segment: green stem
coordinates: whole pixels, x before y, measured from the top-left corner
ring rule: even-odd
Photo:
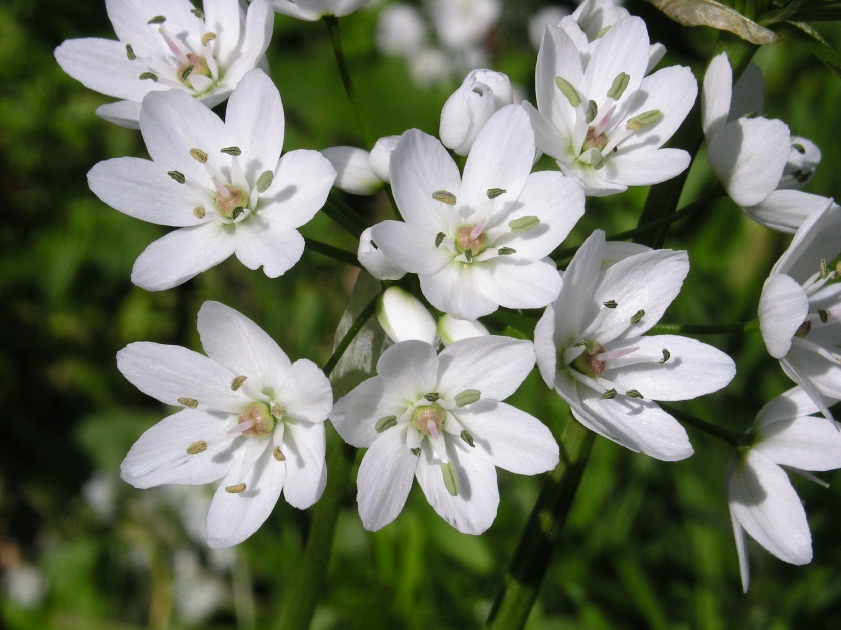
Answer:
[[[747,322],[734,323],[730,324],[699,324],[695,325],[691,324],[656,324],[650,329],[650,333],[659,334],[665,333],[670,334],[692,334],[696,335],[711,334],[741,333],[756,332],[760,330],[758,320],[752,320]]]
[[[375,140],[356,94],[355,90],[342,48],[339,33],[339,21],[337,17],[332,15],[325,15],[323,19],[329,32],[331,43],[336,60],[343,85],[351,106],[369,150],[373,147]]]
[[[679,421],[720,439],[729,444],[737,448],[743,444],[743,437],[730,431],[717,426],[690,414],[684,412],[664,403],[658,403],[662,409]]]
[[[537,598],[554,550],[561,536],[596,435],[570,417],[559,439],[560,461],[557,467],[547,475],[543,488],[521,537],[519,544],[500,591],[497,595],[484,628],[500,630],[513,630],[523,627]]]
[[[332,190],[323,208],[323,212],[340,226],[357,239],[358,239],[363,231],[369,226],[365,220],[352,208],[342,200]]]
[[[305,237],[305,245],[312,251],[333,259],[339,262],[358,267],[362,267],[355,255],[347,251],[328,244]]]

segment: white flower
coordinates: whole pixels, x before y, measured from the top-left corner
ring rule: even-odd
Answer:
[[[377,312],[378,321],[390,339],[394,342],[413,340],[424,341],[435,347],[439,345],[436,321],[422,303],[410,293],[396,286],[391,286],[381,296]]]
[[[686,337],[671,335],[641,336],[657,323],[678,293],[689,268],[686,253],[681,251],[655,250],[628,256],[602,271],[605,246],[604,233],[596,230],[581,247],[563,274],[563,289],[554,304],[549,306],[535,328],[535,345],[538,368],[546,383],[569,404],[575,417],[586,427],[630,449],[667,461],[684,459],[693,453],[683,426],[654,402],[686,400],[721,389],[735,376],[735,367],[730,357],[711,346]]]
[[[357,147],[347,146],[337,146],[324,149],[320,152],[328,159],[338,174],[334,185],[341,190],[355,195],[368,195],[376,193],[383,187],[384,181],[375,174],[371,165],[369,152]]]
[[[332,405],[331,384],[315,364],[305,358],[292,363],[274,341],[253,322],[236,311],[217,302],[205,302],[198,314],[198,329],[206,356],[182,347],[143,342],[131,344],[117,354],[118,368],[138,389],[164,403],[184,408],[148,429],[133,446],[120,467],[123,480],[140,489],[167,484],[201,485],[222,479],[210,505],[207,521],[207,540],[209,547],[228,547],[240,543],[256,531],[273,509],[282,491],[289,504],[303,510],[319,499],[326,482],[324,421]]]
[[[377,531],[397,517],[406,502],[414,476],[436,513],[463,533],[478,534],[488,529],[495,517],[499,500],[495,466],[520,474],[537,474],[551,469],[558,463],[558,447],[548,429],[533,417],[501,401],[513,394],[534,366],[534,352],[531,343],[504,337],[489,336],[457,341],[436,356],[434,347],[421,341],[404,341],[385,350],[377,365],[378,376],[370,378],[337,402],[329,417],[344,440],[354,446],[368,449],[360,465],[358,476],[358,505],[364,528]]]
[[[598,42],[588,62],[584,63],[573,39],[561,28],[547,26],[538,56],[536,75],[537,109],[524,102],[534,125],[537,148],[555,159],[564,174],[579,179],[588,195],[602,196],[625,191],[628,186],[649,185],[670,179],[686,169],[690,160],[688,153],[682,150],[661,148],[683,121],[695,101],[697,84],[689,68],[677,66],[667,67],[645,77],[649,60],[649,42],[645,24],[639,18],[627,17],[614,24]]]
[[[443,344],[448,346],[458,340],[475,337],[485,336],[490,334],[487,328],[478,320],[467,320],[455,318],[448,314],[444,314],[439,320],[437,326],[438,333]]]
[[[484,69],[476,69],[468,73],[462,84],[448,99],[442,109],[439,134],[442,145],[465,157],[469,152],[480,130],[495,112],[505,106],[513,103],[513,90],[508,76],[503,73]]]
[[[64,41],[55,51],[56,59],[64,71],[92,90],[124,100],[98,107],[97,114],[109,121],[125,127],[137,128],[143,98],[148,92],[175,89],[199,99],[209,108],[224,101],[246,73],[256,67],[267,68],[264,56],[271,38],[274,17],[267,0],[253,0],[246,11],[238,0],[205,0],[203,13],[186,0],[106,0],[106,10],[120,41],[91,38]]]
[[[824,200],[824,209],[808,218],[799,229],[789,247],[774,266],[762,289],[758,314],[761,333],[768,352],[779,360],[784,372],[809,395],[826,418],[833,418],[823,398],[841,400],[841,353],[837,351],[841,322],[841,283],[837,282],[838,269],[830,265],[841,252],[841,208],[830,200]]]
[[[426,27],[421,12],[414,6],[404,3],[395,3],[387,6],[379,13],[376,35],[376,42],[378,47],[384,54],[393,56],[402,55],[408,57],[417,54],[426,43]]]
[[[489,30],[496,24],[501,12],[501,0],[429,0],[429,12],[439,39],[445,47],[453,50],[464,49],[477,45]]]
[[[467,160],[463,179],[448,152],[437,140],[415,129],[406,132],[391,158],[391,174],[394,197],[405,222],[386,221],[373,227],[373,240],[398,267],[419,275],[422,292],[433,307],[459,318],[474,319],[493,312],[500,306],[512,308],[539,308],[556,298],[561,283],[553,263],[545,259],[562,241],[583,212],[584,196],[575,182],[556,172],[530,173],[535,152],[529,119],[519,106],[509,106],[496,113],[482,129]]]
[[[818,146],[810,140],[799,136],[791,136],[791,149],[777,189],[792,189],[799,190],[803,188],[813,176],[821,160],[821,152]]]
[[[274,10],[282,14],[308,21],[315,21],[326,15],[332,15],[338,17],[346,16],[369,2],[371,0],[270,0]]]
[[[278,277],[300,260],[305,242],[296,229],[310,220],[323,205],[336,175],[328,160],[315,151],[295,150],[280,157],[284,134],[284,116],[279,93],[267,75],[258,69],[244,76],[227,105],[227,120],[223,123],[212,111],[180,91],[155,92],[146,97],[140,120],[141,131],[152,161],[127,157],[99,162],[88,174],[89,187],[100,199],[123,213],[153,223],[181,228],[152,243],[135,262],[131,281],[148,290],[156,291],[176,286],[234,255],[251,270],[262,266],[267,276]]]
[[[803,506],[782,467],[797,471],[823,471],[841,468],[841,430],[836,424],[808,415],[817,411],[817,405],[799,388],[794,388],[769,402],[758,413],[750,433],[750,445],[739,449],[738,457],[732,462],[726,477],[727,494],[739,560],[743,590],[747,592],[749,581],[749,568],[745,538],[745,531],[768,551],[783,561],[797,565],[809,563],[812,558],[811,537]]]
[[[372,238],[372,228],[368,227],[361,234],[357,253],[357,257],[361,265],[375,278],[382,280],[400,280],[407,272],[397,265],[389,258],[385,254],[376,244]]]

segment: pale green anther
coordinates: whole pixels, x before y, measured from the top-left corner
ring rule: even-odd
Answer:
[[[241,386],[247,379],[247,376],[243,375],[239,375],[232,380],[231,387],[232,391],[237,391]]]
[[[481,394],[479,390],[473,389],[467,389],[455,396],[454,400],[457,406],[460,407],[477,402],[480,398]]]
[[[246,484],[244,483],[228,486],[225,487],[225,491],[229,493],[236,494],[243,493],[246,489]]]
[[[588,354],[594,354],[596,345],[592,340],[581,340],[577,345],[583,346]]]
[[[443,190],[439,190],[432,193],[432,198],[440,202],[444,203],[448,205],[455,206],[457,202],[456,197],[453,193]]]
[[[135,54],[131,45],[126,45],[126,53],[129,60],[135,60],[136,58],[136,54]]]
[[[201,37],[201,41],[202,45],[206,45],[211,41],[215,40],[216,38],[216,34],[212,32],[207,32]]]
[[[177,398],[177,402],[180,404],[193,409],[197,408],[199,402],[195,399],[186,397]]]
[[[620,99],[628,85],[630,80],[630,75],[621,71],[615,78],[607,94],[608,97],[616,100]]]
[[[270,170],[266,170],[259,176],[255,184],[256,189],[261,193],[265,192],[271,185],[273,180],[274,173]]]
[[[284,454],[279,446],[275,446],[272,452],[272,454],[275,460],[281,462],[287,460]]]
[[[237,156],[241,155],[241,149],[235,145],[230,147],[221,148],[221,152],[233,156]]]
[[[270,412],[276,420],[280,420],[286,415],[286,411],[279,403],[274,403],[270,408]]]
[[[375,429],[377,433],[381,433],[397,424],[397,417],[393,415],[380,418],[375,425]]]
[[[139,78],[141,80],[151,80],[155,82],[159,81],[157,75],[152,72],[147,72],[140,73]]]
[[[197,161],[203,164],[208,161],[208,157],[207,153],[197,148],[191,148],[189,152],[190,156]]]
[[[206,441],[200,440],[189,445],[186,450],[187,454],[194,455],[206,451],[208,446]]]
[[[662,118],[662,112],[659,110],[649,110],[651,111],[644,112],[628,120],[626,124],[626,129],[630,131],[636,131],[656,122]]]
[[[807,152],[806,151],[805,147],[801,144],[797,143],[793,143],[791,148],[801,154],[805,154]]]
[[[440,232],[436,235],[435,240],[435,246],[436,248],[440,246],[444,239],[446,238],[446,234],[444,232]]]
[[[670,358],[670,353],[666,348],[662,349],[663,356],[662,360],[658,361],[659,364],[663,364],[667,362]]]
[[[440,399],[440,394],[436,392],[431,392],[424,395],[425,399],[430,402],[433,403]]]
[[[594,100],[589,100],[585,117],[585,121],[588,125],[595,119],[598,113],[598,107]]]
[[[627,391],[626,394],[627,397],[634,398],[644,399],[644,396],[637,390],[633,389]]]
[[[466,430],[462,430],[460,434],[461,439],[465,442],[470,446],[475,448],[474,440],[471,434]]]
[[[592,156],[590,162],[591,166],[596,170],[601,169],[604,165],[604,160],[601,151],[595,148],[591,148]]]
[[[456,469],[452,462],[441,463],[441,468],[444,484],[448,492],[453,496],[457,496],[459,492],[459,483]]]
[[[618,303],[614,300],[610,300],[608,301],[603,303],[603,305],[607,308],[613,309],[618,307]]]
[[[199,219],[203,219],[206,215],[206,213],[205,209],[201,206],[197,206],[193,211],[193,215],[197,218]]]
[[[508,247],[500,247],[502,248],[498,248],[497,253],[501,256],[514,254],[516,253],[516,249]]]
[[[828,268],[826,260],[822,258],[820,261],[820,277],[823,279],[827,278],[829,274]]]
[[[630,318],[630,322],[633,326],[637,324],[641,321],[645,314],[645,311],[642,309],[638,311]]]
[[[421,449],[420,447],[416,447],[409,450],[414,454],[412,455],[418,456],[420,455]]]
[[[161,15],[152,18],[146,23],[149,24],[161,24],[165,22],[166,21],[166,17]]]
[[[238,206],[232,211],[231,218],[232,221],[236,221],[243,213],[244,211],[244,207],[240,206]]]
[[[184,184],[186,180],[185,176],[181,173],[177,171],[168,171],[167,175],[168,174],[172,179],[181,184]]]
[[[186,81],[194,69],[195,65],[193,64],[189,64],[182,73],[181,76],[182,80]]]
[[[507,192],[505,189],[497,188],[492,188],[487,190],[487,195],[489,199],[493,199]]]
[[[828,321],[828,312],[822,309],[817,309],[817,312],[822,323],[826,324]]]
[[[514,219],[508,222],[508,225],[512,232],[520,232],[527,231],[539,225],[540,221],[538,217],[530,215],[529,216],[525,216]]]
[[[600,398],[603,399],[612,399],[617,395],[617,391],[615,389],[611,389],[601,394]]]
[[[473,253],[471,249],[467,249],[463,252],[465,257],[465,258],[468,263],[472,263],[473,257]]]
[[[576,90],[571,83],[560,77],[555,77],[555,83],[559,89],[573,107],[577,107],[581,103],[581,99]]]
[[[201,10],[196,8],[193,8],[189,11],[198,18],[203,20],[205,16]]]

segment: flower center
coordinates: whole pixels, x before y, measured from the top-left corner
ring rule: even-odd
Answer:
[[[246,405],[238,417],[238,424],[249,423],[252,425],[241,433],[251,437],[266,438],[271,435],[276,424],[276,420],[269,407],[265,402],[254,401]]]
[[[433,404],[418,407],[413,411],[411,420],[414,425],[423,435],[437,437],[443,423],[445,416],[445,410],[437,404]]]
[[[218,212],[222,217],[236,221],[245,210],[248,204],[249,198],[249,194],[243,189],[232,184],[216,185],[217,193],[214,200],[215,206]]]
[[[602,132],[597,135],[596,129],[591,125],[588,129],[587,134],[581,148],[581,154],[592,148],[595,148],[601,152],[608,143],[608,138],[604,132]]]
[[[484,226],[481,222],[479,225],[465,225],[459,228],[456,233],[455,242],[456,249],[466,257],[469,262],[487,247],[488,239],[487,235],[483,230]]]
[[[190,76],[197,76],[212,77],[211,72],[205,56],[189,53],[186,56],[187,61],[179,64],[177,72],[182,83],[189,87],[193,87],[190,81]]]
[[[604,347],[596,341],[588,340],[584,340],[579,343],[585,347],[585,351],[572,362],[572,367],[581,373],[591,377],[600,376],[605,370],[606,360],[597,358],[605,352]]]

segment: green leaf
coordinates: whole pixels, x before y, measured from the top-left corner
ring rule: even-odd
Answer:
[[[708,26],[715,29],[727,31],[734,34],[743,39],[757,45],[776,44],[780,38],[775,32],[760,25],[742,15],[733,9],[713,0],[653,0],[653,4],[673,20],[685,26]]]
[[[841,77],[841,55],[812,27],[807,23],[790,21],[780,25],[780,33],[807,50],[819,60],[827,65]]]

